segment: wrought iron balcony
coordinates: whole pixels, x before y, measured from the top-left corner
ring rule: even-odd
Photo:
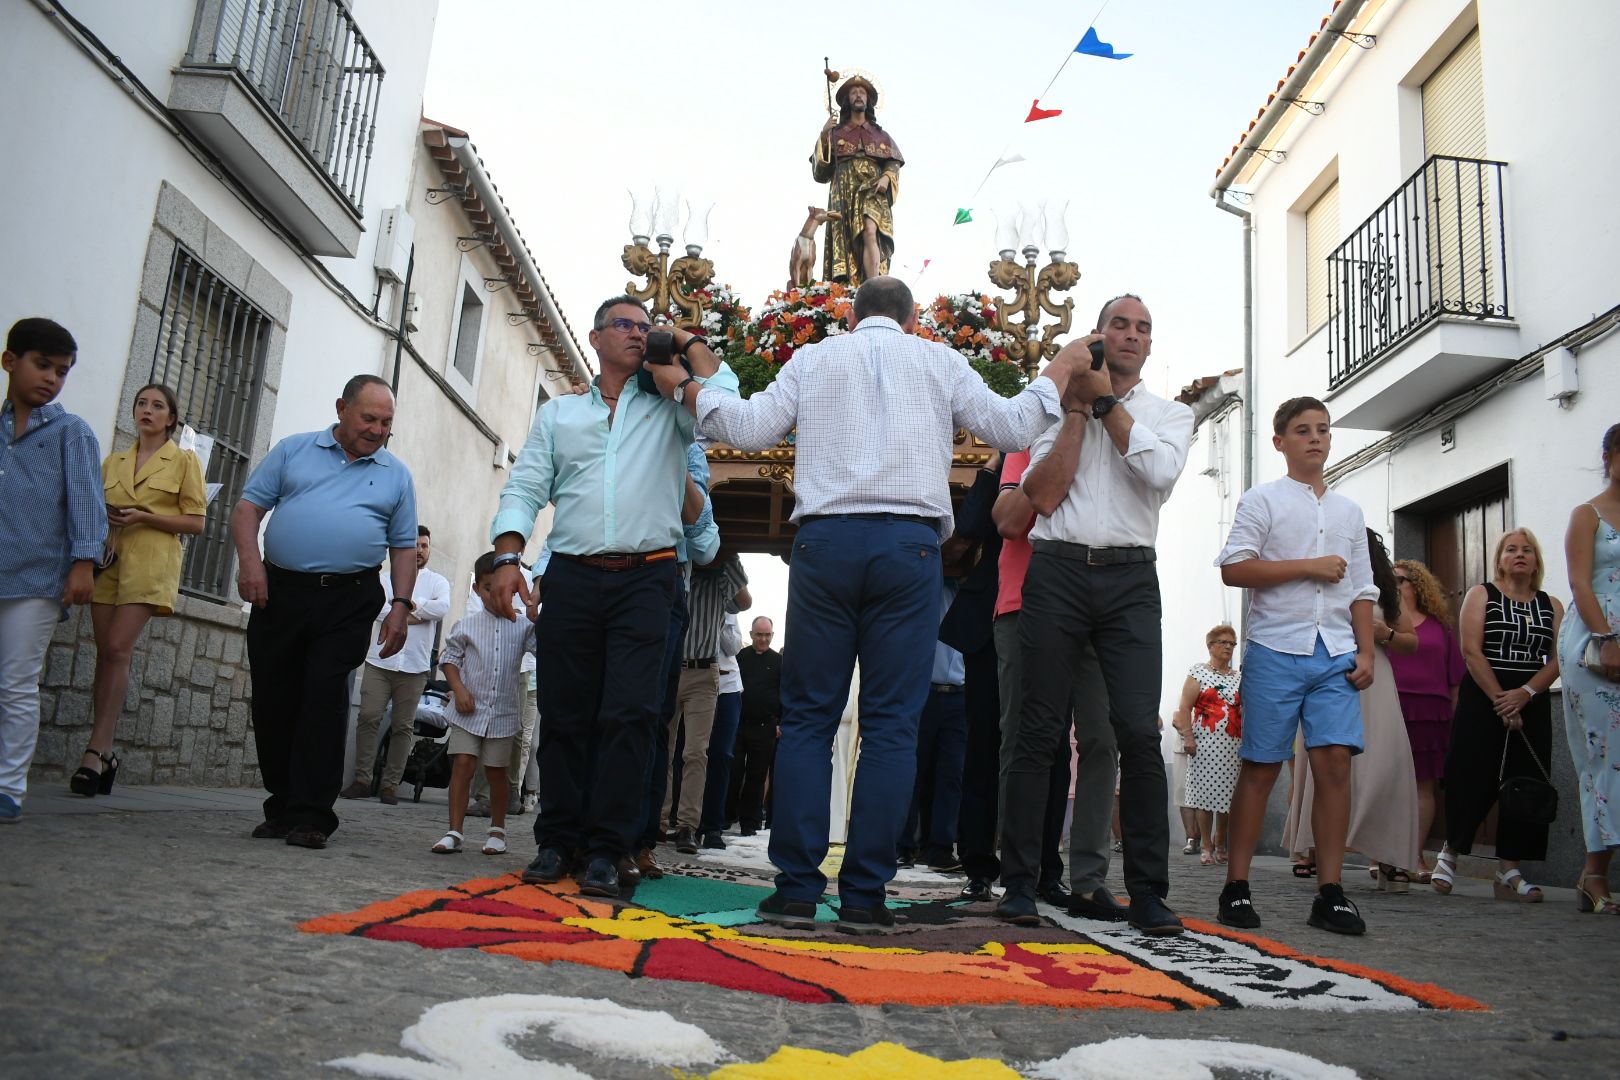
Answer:
[[[354,256],[362,230],[363,205],[384,70],[343,0],[199,0],[189,50],[175,73],[168,104],[179,120],[200,138],[317,254]]]
[[[1481,321],[1510,319],[1503,186],[1505,163],[1433,155],[1328,257],[1328,389],[1336,390],[1376,364],[1431,323],[1444,317]]]

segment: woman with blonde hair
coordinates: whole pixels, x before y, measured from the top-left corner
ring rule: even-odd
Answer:
[[[1606,486],[1595,498],[1574,508],[1566,537],[1566,557],[1575,610],[1563,626],[1559,651],[1564,678],[1565,732],[1578,779],[1585,862],[1577,888],[1578,911],[1620,915],[1620,907],[1609,892],[1608,875],[1615,847],[1620,847],[1620,499],[1620,424],[1615,424],[1603,435],[1602,456]]]
[[[1431,881],[1437,893],[1450,893],[1454,880],[1456,855],[1470,853],[1475,833],[1497,801],[1502,780],[1520,777],[1546,781],[1550,778],[1551,720],[1547,690],[1560,675],[1554,644],[1562,618],[1562,605],[1541,589],[1544,567],[1540,545],[1531,531],[1522,527],[1505,532],[1495,546],[1492,563],[1493,580],[1468,589],[1459,618],[1459,636],[1466,669],[1455,714],[1445,780],[1447,842],[1438,857]],[[1495,893],[1498,899],[1541,902],[1544,894],[1520,874],[1520,860],[1545,860],[1549,824],[1500,814],[1497,828]]]
[[[1426,565],[1416,560],[1400,560],[1393,565],[1403,612],[1412,625],[1409,633],[1391,633],[1389,628],[1375,629],[1375,640],[1391,639],[1387,650],[1412,756],[1418,796],[1420,843],[1426,843],[1434,823],[1439,783],[1444,774],[1452,721],[1465,668],[1442,588]],[[1426,884],[1429,879],[1426,865],[1419,864],[1416,880]]]
[[[114,560],[96,579],[91,616],[98,654],[92,691],[93,728],[80,768],[70,777],[69,788],[78,795],[110,794],[120,762],[113,750],[116,725],[126,697],[133,646],[150,618],[170,614],[178,594],[182,561],[181,535],[203,532],[206,497],[199,459],[172,441],[180,420],[174,392],[160,384],[147,384],[137,392],[132,408],[138,440],[129,449],[109,454],[101,465]]]
[[[1232,626],[1222,623],[1205,634],[1209,661],[1191,666],[1172,724],[1182,737],[1188,755],[1183,805],[1194,809],[1200,835],[1200,864],[1225,863],[1225,822],[1240,768],[1241,719],[1240,674],[1231,664],[1237,637]]]

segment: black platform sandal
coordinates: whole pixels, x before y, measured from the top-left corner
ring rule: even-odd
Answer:
[[[70,778],[70,790],[75,794],[90,797],[100,794],[109,794],[113,788],[119,764],[116,754],[106,754],[87,747],[86,754],[93,754],[101,760],[103,767],[99,773],[84,766],[79,767]]]

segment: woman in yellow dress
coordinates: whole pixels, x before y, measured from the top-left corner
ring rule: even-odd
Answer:
[[[101,466],[114,560],[96,579],[91,618],[98,652],[93,688],[94,727],[80,767],[70,779],[70,790],[82,796],[110,793],[119,764],[113,749],[115,729],[126,696],[132,650],[149,618],[171,614],[178,592],[182,560],[181,534],[199,534],[205,525],[206,495],[199,459],[171,440],[179,421],[174,392],[159,384],[147,384],[136,395],[133,410],[138,442],[127,450],[108,455]]]

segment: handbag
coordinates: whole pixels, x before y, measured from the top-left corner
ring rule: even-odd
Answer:
[[[1603,669],[1601,658],[1601,651],[1604,644],[1613,639],[1607,636],[1601,637],[1594,634],[1588,636],[1578,662],[1579,666],[1595,673],[1601,677],[1608,678]]]
[[[1499,812],[1501,818],[1527,824],[1550,825],[1556,820],[1559,794],[1550,781],[1550,774],[1540,761],[1522,728],[1517,730],[1524,740],[1532,759],[1544,776],[1540,779],[1530,776],[1504,777],[1509,737],[1505,739],[1501,766],[1499,770]]]

